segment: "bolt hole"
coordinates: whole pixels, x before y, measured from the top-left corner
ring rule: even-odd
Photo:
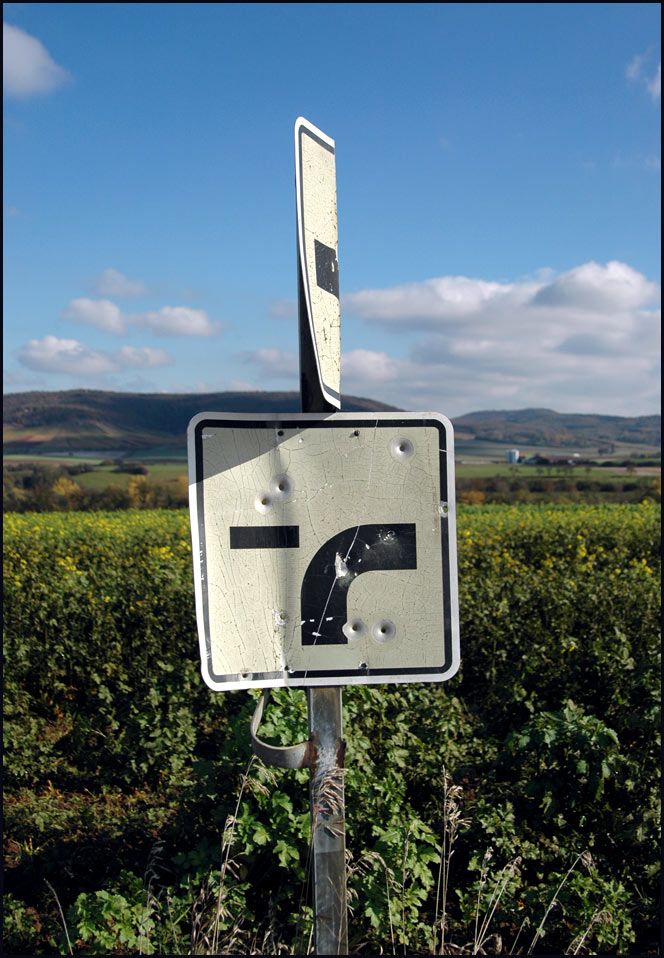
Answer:
[[[278,436],[283,436],[284,434],[284,430],[279,429],[277,433]]]

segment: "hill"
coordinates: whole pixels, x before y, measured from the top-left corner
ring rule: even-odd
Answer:
[[[455,419],[454,424],[457,437],[464,435],[478,440],[528,445],[536,445],[588,447],[624,443],[644,444],[657,447],[661,446],[661,415],[626,417],[588,414],[562,414],[546,408],[529,408],[515,411],[486,411],[474,412]]]
[[[256,412],[299,412],[299,394],[294,392],[225,392],[202,394],[153,394],[112,392],[93,390],[70,390],[53,392],[25,392],[4,395],[3,408],[3,449],[4,453],[106,451],[120,454],[137,453],[181,456],[184,452],[184,435],[190,418],[201,411]],[[624,443],[659,447],[661,443],[661,416],[624,417],[582,414],[561,414],[549,409],[526,409],[513,411],[481,411],[454,418],[456,438],[519,445],[574,446],[579,448]],[[391,411],[397,408],[373,400],[350,396],[343,399],[343,411]]]
[[[174,455],[181,455],[185,448],[184,440],[188,421],[202,410],[251,413],[296,412],[300,410],[299,392],[225,392],[202,394],[153,394],[112,392],[92,390],[72,390],[55,392],[29,392],[6,394],[3,398],[3,453],[11,453],[95,450],[124,452],[159,450],[162,455],[171,447]],[[348,396],[343,399],[343,411],[391,411],[394,407],[367,399]]]

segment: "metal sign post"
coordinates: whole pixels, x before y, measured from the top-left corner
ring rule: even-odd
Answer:
[[[336,184],[334,141],[299,117],[295,125],[296,193],[298,256],[298,284],[301,408],[303,413],[333,413],[340,408],[340,321]],[[316,955],[344,955],[348,953],[345,842],[345,810],[344,787],[345,744],[342,737],[342,688],[338,685],[307,689],[309,736],[318,749],[318,761],[311,771],[310,791],[315,935]]]
[[[203,678],[213,690],[262,688],[250,730],[254,752],[266,763],[284,768],[309,768],[316,955],[348,954],[342,706],[342,685],[447,680],[459,667],[453,435],[450,421],[438,413],[340,413],[340,322],[334,141],[300,117],[295,125],[301,413],[292,414],[200,413],[188,425],[188,447],[191,521],[196,607]],[[306,688],[310,739],[298,745],[279,747],[261,741],[257,731],[273,687]]]

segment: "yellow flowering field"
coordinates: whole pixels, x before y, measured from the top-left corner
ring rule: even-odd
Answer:
[[[447,914],[449,953],[468,953],[483,896],[489,901],[493,882],[510,877],[491,919],[508,951],[521,928],[537,928],[556,889],[576,861],[537,944],[537,954],[563,954],[574,942],[579,954],[656,954],[658,934],[660,506],[648,501],[633,505],[459,506],[457,520],[462,666],[450,683],[346,688],[343,699],[348,750],[346,784],[353,952],[374,954],[397,947],[411,954],[432,954],[438,863],[443,835],[449,839],[449,781],[456,783],[460,812]],[[286,953],[302,953],[312,916],[296,904],[307,882],[308,816],[306,773],[254,771],[251,789],[243,778],[251,753],[248,729],[255,696],[244,692],[211,693],[200,678],[194,609],[189,516],[185,510],[130,510],[121,512],[11,513],[4,515],[4,573],[5,951],[20,954],[86,954],[187,954],[193,928],[204,929],[219,889],[219,840],[243,782],[246,787],[233,832],[233,868],[227,872],[221,938],[244,954],[276,926]],[[306,734],[305,694],[279,690],[265,720],[264,734],[283,745]],[[50,885],[56,891],[67,925],[68,941]]]

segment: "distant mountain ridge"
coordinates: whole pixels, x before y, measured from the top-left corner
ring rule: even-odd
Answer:
[[[294,392],[223,392],[203,394],[152,394],[111,392],[96,390],[69,390],[53,392],[29,392],[5,394],[3,404],[3,448],[5,453],[30,451],[41,452],[90,449],[124,451],[172,448],[181,454],[187,425],[192,416],[202,411],[251,412],[297,412],[300,408],[299,394]],[[661,415],[626,417],[584,414],[561,414],[549,409],[532,408],[512,411],[490,410],[470,413],[452,420],[457,437],[510,444],[587,447],[620,442],[661,446]],[[343,411],[398,411],[396,407],[368,399],[348,396],[342,399]]]
[[[203,411],[255,413],[300,412],[299,392],[230,392],[183,394],[155,394],[111,392],[95,390],[70,390],[55,392],[29,392],[6,394],[3,398],[3,451],[7,453],[30,450],[34,452],[92,450],[130,451],[172,446],[175,453],[182,451],[188,423],[193,416]],[[393,411],[396,407],[367,399],[347,396],[343,398],[344,411]]]
[[[516,444],[590,447],[608,443],[623,442],[661,446],[661,415],[628,417],[588,414],[562,414],[546,408],[529,408],[515,411],[480,411],[467,414],[454,420],[456,434],[466,433],[479,440],[510,442]]]

